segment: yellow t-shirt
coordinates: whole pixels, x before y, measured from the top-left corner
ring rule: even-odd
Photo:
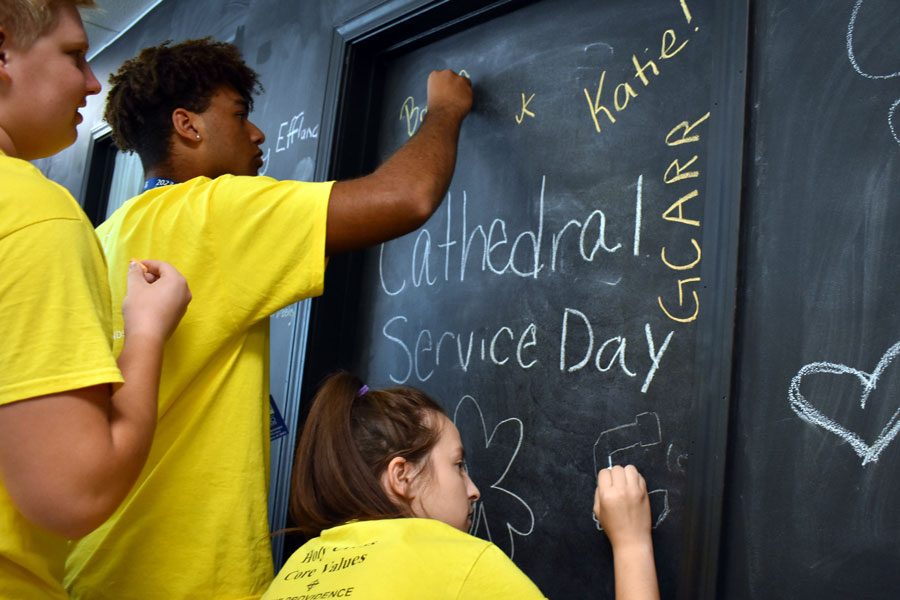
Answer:
[[[158,425],[149,458],[131,493],[107,523],[75,545],[66,566],[66,586],[73,598],[136,600],[207,598],[222,600],[259,597],[271,579],[273,570],[267,516],[267,500],[269,465],[268,315],[296,301],[322,293],[324,282],[326,213],[332,183],[305,183],[260,177],[223,176],[212,180],[202,177],[175,185],[152,189],[127,202],[97,229],[113,275],[109,284],[116,304],[125,294],[127,275],[125,267],[131,257],[164,260],[178,268],[187,280],[194,297],[181,323],[165,346],[159,397]],[[116,351],[120,350],[119,333],[115,333]],[[123,329],[118,318],[113,331]]]
[[[355,600],[489,600],[528,600],[545,598],[531,580],[494,544],[464,533],[442,522],[430,519],[403,518],[353,522],[326,530],[305,544],[290,557],[264,595],[262,600],[318,600],[328,598],[351,598]]]
[[[30,163],[0,154],[0,341],[0,406],[40,396],[107,383],[123,382],[111,349],[112,332],[111,303],[104,258],[92,226],[77,203],[65,189],[47,179]],[[66,598],[61,585],[67,540],[29,523],[16,508],[0,480],[0,599]]]

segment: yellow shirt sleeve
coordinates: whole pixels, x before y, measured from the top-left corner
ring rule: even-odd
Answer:
[[[58,218],[36,222],[11,232],[0,238],[0,316],[0,405],[48,394],[57,393],[105,383],[123,382],[112,351],[111,304],[103,256],[93,231],[86,220]]]
[[[533,582],[494,544],[488,544],[482,553],[474,564],[468,576],[460,589],[459,600],[506,600],[510,599],[523,600],[546,600],[544,596]]]
[[[213,220],[212,240],[222,284],[230,286],[228,298],[237,317],[252,322],[266,317],[284,307],[302,299],[320,295],[324,287],[326,219],[329,198],[333,182],[319,183],[280,181],[265,177],[238,177],[222,176],[211,183],[219,188],[209,195],[214,199],[209,209]]]

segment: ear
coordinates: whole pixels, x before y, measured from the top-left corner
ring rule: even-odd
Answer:
[[[382,485],[389,497],[400,500],[405,504],[411,503],[414,498],[413,481],[415,475],[413,466],[407,459],[400,457],[395,457],[390,462],[382,475],[381,479]]]
[[[202,140],[203,128],[203,116],[183,108],[176,108],[172,114],[172,121],[175,134],[181,138],[184,142],[191,144],[195,144]]]
[[[9,47],[7,31],[0,25],[0,78],[4,79],[8,78],[7,68],[7,52]]]

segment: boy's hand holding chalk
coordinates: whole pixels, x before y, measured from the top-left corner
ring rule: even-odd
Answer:
[[[149,283],[153,283],[159,278],[159,274],[151,272],[148,266],[142,262],[136,259],[130,259],[130,264],[135,264],[139,266],[143,272],[145,280]]]
[[[171,265],[162,261],[148,260],[140,261],[132,259],[129,265],[127,293],[123,302],[123,311],[126,335],[144,334],[165,339],[171,334],[184,314],[191,299],[191,294],[187,284],[182,275]]]

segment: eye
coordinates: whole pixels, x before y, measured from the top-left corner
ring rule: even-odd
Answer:
[[[468,472],[468,468],[467,464],[464,459],[456,463],[456,465],[459,470],[463,473],[467,473]]]

